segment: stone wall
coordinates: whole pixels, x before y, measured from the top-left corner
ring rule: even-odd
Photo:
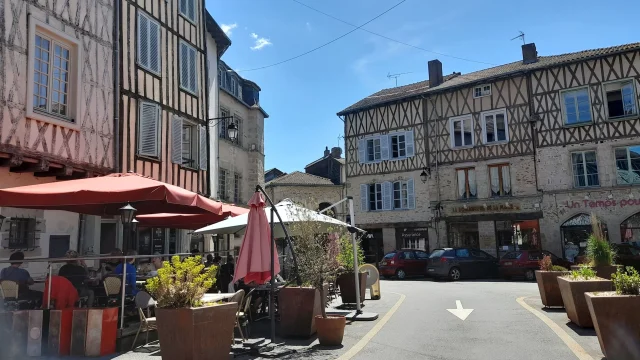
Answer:
[[[318,210],[319,204],[324,202],[332,204],[336,203],[344,198],[343,193],[343,187],[339,185],[321,185],[323,186],[312,185],[302,186],[298,185],[292,186],[280,185],[272,186],[266,186],[266,192],[275,204],[285,199],[290,199],[295,202],[301,204],[305,207],[312,210]],[[340,214],[346,214],[346,207],[339,206],[336,214],[338,219],[345,220]]]

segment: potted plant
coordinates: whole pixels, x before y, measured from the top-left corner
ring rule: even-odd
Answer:
[[[585,294],[590,314],[594,325],[601,349],[607,359],[634,359],[640,357],[640,311],[640,274],[632,267],[627,267],[625,273],[621,268],[612,277],[615,292],[589,292]]]
[[[569,276],[562,276],[557,278],[558,283],[562,297],[563,303],[570,321],[581,327],[593,327],[593,323],[589,312],[584,293],[588,292],[603,291],[610,291],[612,288],[612,281],[610,280],[597,277],[595,271],[591,268],[587,266],[583,266],[578,270],[573,270]]]
[[[557,279],[560,276],[568,275],[567,269],[561,266],[555,265],[552,264],[551,256],[547,255],[539,262],[540,270],[535,271],[535,275],[537,282],[542,302],[545,307],[550,307],[555,306],[562,307],[564,306]]]
[[[614,274],[620,266],[614,264],[616,253],[614,249],[606,238],[602,229],[601,223],[593,213],[591,216],[592,232],[587,241],[586,255],[585,259],[586,265],[592,267],[599,277],[607,279],[611,279],[612,274]],[[573,265],[571,270],[577,270],[583,265]]]
[[[210,304],[202,304],[202,298],[205,293],[215,282],[214,275],[217,269],[214,265],[206,269],[201,261],[201,256],[189,257],[181,261],[178,256],[174,256],[170,261],[165,261],[162,268],[158,269],[158,276],[148,280],[146,287],[157,303],[156,311],[158,335],[161,344],[166,344],[162,348],[162,357],[173,360],[228,359],[232,343],[232,338],[238,303]]]
[[[339,266],[337,259],[339,248],[338,240],[345,231],[341,229],[327,228],[325,224],[317,222],[302,220],[290,225],[291,234],[294,234],[293,245],[297,260],[299,276],[303,283],[302,287],[286,287],[279,291],[279,311],[281,315],[281,330],[285,335],[310,336],[317,331],[318,339],[321,345],[340,345],[342,342],[346,320],[344,316],[327,316],[325,309],[327,305],[327,282],[335,279]]]
[[[343,303],[348,304],[352,304],[356,303],[355,275],[354,274],[354,256],[352,240],[350,234],[346,234],[339,239],[339,250],[338,261],[340,265],[340,273],[337,278],[336,282],[340,289],[341,298]],[[359,272],[359,279],[360,301],[362,304],[365,298],[367,273],[365,272]],[[356,248],[357,248],[357,258],[360,265],[364,263],[364,252],[358,241]]]

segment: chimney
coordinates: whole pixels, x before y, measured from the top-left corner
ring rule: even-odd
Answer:
[[[331,150],[331,156],[334,158],[339,159],[341,158],[342,150],[340,147],[333,147]]]
[[[531,44],[526,44],[522,45],[523,64],[529,64],[536,63],[538,60],[537,56],[537,52],[535,43],[529,43]]]
[[[443,83],[443,78],[442,63],[436,59],[428,62],[429,82],[429,87],[435,87]]]
[[[324,154],[325,157],[329,155],[330,153],[329,149],[327,148],[329,147],[325,147]]]

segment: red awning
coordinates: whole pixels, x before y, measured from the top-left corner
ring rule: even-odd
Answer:
[[[195,230],[218,222],[224,220],[228,217],[232,217],[248,213],[249,209],[227,204],[222,204],[222,215],[209,213],[205,214],[187,214],[165,213],[151,214],[136,216],[139,226],[170,228],[186,229]]]
[[[0,206],[52,210],[62,210],[91,215],[120,215],[119,209],[128,203],[137,209],[137,214],[173,213],[188,214],[200,214],[207,213],[223,215],[222,203],[214,201],[180,187],[172,185],[133,173],[117,173],[101,177],[89,178],[2,189],[0,189]]]

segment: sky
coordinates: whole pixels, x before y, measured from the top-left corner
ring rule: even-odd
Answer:
[[[265,170],[276,167],[285,172],[304,171],[304,166],[323,156],[324,147],[344,146],[344,124],[335,114],[374,92],[395,86],[395,80],[387,78],[388,74],[402,74],[397,79],[398,86],[427,80],[427,61],[437,59],[443,63],[443,73],[462,72],[467,73],[498,65],[521,60],[521,39],[510,40],[523,31],[527,43],[535,42],[539,55],[553,55],[640,41],[640,32],[635,15],[640,13],[640,0],[620,0],[610,7],[603,0],[466,1],[407,0],[362,28],[430,51],[419,50],[366,32],[359,29],[316,51],[288,62],[254,71],[250,70],[271,65],[300,55],[343,35],[356,28],[303,6],[302,3],[356,26],[364,24],[403,0],[205,0],[208,10],[230,38],[233,44],[221,58],[244,78],[255,82],[261,87],[260,104],[270,117],[265,120]]]

